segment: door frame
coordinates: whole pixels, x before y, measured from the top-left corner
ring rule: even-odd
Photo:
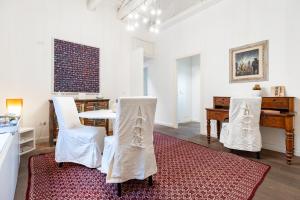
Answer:
[[[174,95],[175,93],[175,117],[176,121],[175,126],[177,128],[179,127],[178,118],[178,60],[186,58],[194,57],[195,56],[199,56],[199,65],[200,79],[199,84],[200,82],[200,89],[201,87],[201,78],[202,80],[201,71],[201,53],[199,52],[200,53],[195,53],[189,54],[185,56],[180,56],[175,58],[175,78],[176,86],[174,90],[175,90]],[[200,107],[199,112],[201,117],[201,90],[200,92]],[[200,130],[201,132],[201,127]]]

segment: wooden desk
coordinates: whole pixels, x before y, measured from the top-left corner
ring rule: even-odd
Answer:
[[[294,108],[294,97],[262,97],[262,110],[273,110],[280,111],[280,113],[273,113],[261,112],[260,123],[261,126],[268,127],[284,129],[286,137],[286,158],[287,164],[291,164],[292,158],[294,155],[294,119],[295,115]],[[211,140],[211,120],[217,120],[217,132],[218,140],[220,137],[221,127],[221,123],[229,119],[229,111],[230,97],[214,97],[213,101],[214,101],[214,108],[206,108],[207,114],[207,140],[209,144]]]
[[[75,99],[76,107],[77,105],[78,112],[82,112],[98,110],[103,109],[108,109],[109,107],[109,99]],[[55,144],[59,129],[54,110],[54,108],[52,100],[49,100],[49,142],[51,147]],[[109,121],[106,119],[101,119],[97,120],[93,119],[81,119],[81,123],[85,125],[92,126],[98,126],[105,127],[108,134],[109,128]]]

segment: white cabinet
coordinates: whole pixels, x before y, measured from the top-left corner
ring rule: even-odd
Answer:
[[[34,150],[35,150],[36,146],[35,141],[35,132],[34,128],[21,128],[19,132],[20,136],[20,155],[22,155]]]
[[[15,191],[17,182],[19,166],[20,159],[19,154],[19,134],[15,133],[17,134],[12,135],[10,132],[5,134],[0,134],[0,140],[2,140],[0,150],[0,199],[7,200],[13,200],[14,198]]]

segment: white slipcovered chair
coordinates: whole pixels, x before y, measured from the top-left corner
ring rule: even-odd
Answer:
[[[55,159],[58,164],[59,162],[59,167],[61,167],[63,162],[71,162],[81,164],[87,167],[92,168],[97,168],[101,166],[101,162],[104,143],[104,138],[106,134],[106,131],[104,127],[93,127],[82,125],[79,119],[77,108],[74,99],[71,97],[53,97],[53,102],[58,122],[59,128],[59,132],[55,152]]]
[[[119,98],[118,101],[113,136],[109,136],[105,137],[105,142],[101,168],[101,172],[107,174],[106,179],[106,183],[117,183],[118,187],[118,196],[121,196],[121,183],[125,182],[128,180],[134,179],[143,180],[147,178],[151,187],[152,183],[152,177],[157,171],[156,161],[154,152],[153,137],[154,119],[156,107],[157,99],[152,97],[133,97],[131,98]]]
[[[224,144],[224,146],[230,149],[240,150],[253,152],[257,152],[257,158],[260,157],[259,153],[261,150],[262,145],[260,129],[259,125],[260,123],[261,104],[262,100],[259,96],[254,98],[231,98],[230,102],[229,119],[229,123],[223,123],[220,138],[220,142]]]

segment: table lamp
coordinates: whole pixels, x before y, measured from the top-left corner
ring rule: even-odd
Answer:
[[[21,115],[23,104],[23,99],[6,99],[6,108],[7,112],[9,115],[13,115],[16,116],[21,117]]]

